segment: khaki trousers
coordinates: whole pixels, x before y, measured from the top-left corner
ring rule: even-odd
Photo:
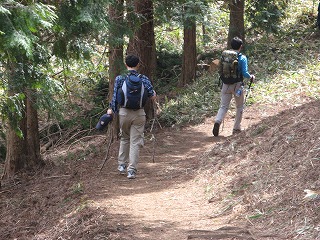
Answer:
[[[144,109],[133,110],[124,108],[120,108],[119,112],[120,134],[121,136],[120,141],[120,145],[118,159],[118,165],[123,164],[127,165],[128,163],[127,169],[128,171],[133,170],[135,173],[137,170],[137,166],[139,159],[140,149],[144,144],[144,129],[146,121],[146,115]]]
[[[221,123],[223,120],[229,108],[232,97],[233,95],[235,100],[236,106],[236,113],[233,130],[234,129],[240,129],[241,131],[241,126],[242,116],[244,107],[244,103],[245,89],[242,93],[240,97],[235,96],[235,92],[240,88],[242,83],[238,81],[238,83],[227,85],[229,84],[224,84],[222,85],[221,94],[221,101],[219,110],[215,120],[215,122]]]

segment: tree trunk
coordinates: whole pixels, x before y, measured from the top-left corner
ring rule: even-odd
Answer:
[[[35,90],[28,89],[26,92],[26,131],[25,136],[27,148],[27,158],[25,164],[28,169],[33,169],[37,166],[39,165],[43,165],[44,163],[41,157],[40,150],[39,128],[38,123],[38,115],[37,110],[35,105],[36,101]]]
[[[156,67],[156,61],[155,38],[154,30],[153,7],[153,2],[150,0],[140,0],[138,1],[134,1],[135,7],[135,11],[139,16],[140,21],[140,25],[138,29],[137,28],[134,34],[134,37],[130,39],[130,43],[129,44],[127,53],[132,53],[138,55],[140,59],[140,65],[139,72],[147,76],[152,80],[154,76]]]
[[[38,125],[38,120],[37,111],[35,107],[35,96],[33,90],[27,90],[26,93],[25,107],[22,118],[18,123],[18,127],[19,127],[24,137],[19,137],[16,131],[16,127],[13,122],[8,121],[8,128],[6,134],[7,144],[5,164],[2,179],[10,178],[14,176],[17,172],[23,169],[32,170],[37,166],[43,163],[40,153],[40,145]],[[7,68],[12,74],[9,78],[9,81],[14,81],[15,69],[14,63],[13,65]],[[13,96],[18,90],[12,88],[8,90],[8,96]],[[10,86],[16,86],[13,82]],[[16,121],[18,117],[14,117]]]
[[[6,152],[6,156],[4,168],[4,172],[2,178],[3,179],[7,179],[12,177],[20,170],[24,168],[24,164],[26,160],[26,152],[25,141],[17,135],[14,129],[9,122],[8,127],[6,134],[6,141],[7,147]]]
[[[127,52],[128,54],[132,53],[138,55],[140,59],[140,65],[139,72],[147,76],[152,82],[155,74],[156,64],[156,59],[155,38],[154,29],[153,8],[153,4],[152,0],[141,0],[137,1],[134,1],[135,11],[139,16],[140,22],[139,28],[135,31],[134,35],[130,40]],[[153,106],[149,100],[145,107],[147,118],[151,119],[154,115],[154,111]]]
[[[108,101],[109,103],[112,99],[114,86],[114,82],[117,75],[121,74],[121,70],[125,68],[123,58],[123,36],[122,32],[118,29],[124,27],[123,18],[124,11],[123,6],[124,0],[117,0],[116,4],[110,5],[109,10],[109,14],[110,22],[113,23],[110,27],[109,44],[109,92]],[[112,122],[112,128],[115,132],[111,136],[118,136],[119,131],[119,124],[118,117],[114,114],[115,118]],[[117,41],[114,40],[117,39]]]
[[[20,170],[24,168],[24,164],[26,160],[27,156],[26,152],[27,152],[26,142],[25,139],[18,136],[15,126],[13,126],[14,122],[8,121],[6,135],[6,156],[3,175],[1,179],[7,179],[12,177]],[[22,118],[19,122],[17,128],[18,126],[24,135],[26,131],[25,125],[26,121],[25,113]],[[8,89],[8,96],[14,96],[15,92],[14,89]],[[10,71],[13,76],[10,76],[13,80],[14,76],[14,72],[12,65]]]
[[[191,83],[194,79],[195,81],[196,73],[197,56],[196,45],[196,24],[194,20],[189,20],[185,22],[184,33],[184,39],[183,52],[183,56],[182,71],[179,86],[182,87],[189,83]]]
[[[233,38],[237,36],[243,40],[243,42],[245,41],[244,24],[244,12],[245,0],[229,0],[230,15],[230,19],[228,37],[228,42],[227,44],[228,48],[232,48],[231,47],[230,43]]]
[[[108,100],[111,101],[113,92],[114,85],[114,81],[117,75],[121,74],[121,72],[124,68],[123,53],[123,36],[122,31],[118,31],[124,26],[123,19],[123,6],[124,0],[117,0],[116,4],[110,5],[109,8],[109,17],[112,24],[110,27],[109,40],[109,72],[108,70],[109,76],[109,93]]]

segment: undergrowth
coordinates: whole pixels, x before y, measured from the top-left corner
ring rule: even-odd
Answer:
[[[166,96],[165,101],[162,107],[162,112],[160,118],[161,121],[170,126],[175,125],[192,124],[201,122],[207,116],[212,115],[214,111],[216,111],[219,105],[219,78],[217,74],[212,75],[208,74],[198,79],[191,85],[186,87],[179,92],[175,98],[169,100]]]
[[[320,93],[320,53],[319,55],[320,41],[319,39],[320,33],[315,27],[316,18],[312,6],[300,5],[303,3],[291,3],[292,10],[288,16],[288,18],[283,20],[282,30],[277,35],[271,34],[262,36],[248,35],[248,39],[244,54],[247,55],[249,63],[249,72],[255,74],[256,78],[252,92],[247,100],[246,105],[254,103],[271,103],[282,102],[297,106],[303,103],[303,98],[319,99]],[[220,99],[219,98],[218,78],[217,74],[212,76],[206,75],[196,80],[192,85],[186,87],[178,92],[176,98],[165,101],[160,119],[168,125],[179,124],[186,124],[199,123],[207,116],[214,116],[219,106]],[[297,11],[297,5],[301,6],[300,11]]]
[[[267,103],[286,102],[295,105],[299,105],[303,103],[303,98],[308,97],[312,99],[318,99],[320,95],[320,54],[317,52],[320,46],[320,41],[312,38],[306,39],[301,37],[294,43],[288,43],[281,40],[276,40],[271,44],[266,43],[262,38],[249,53],[252,57],[249,62],[249,70],[256,75],[256,80],[253,85],[253,89],[247,100],[246,105],[257,103]],[[170,126],[174,124],[182,125],[202,122],[205,117],[215,115],[218,109],[220,100],[219,97],[218,77],[217,73],[213,75],[206,75],[198,79],[191,85],[184,88],[178,92],[176,98],[165,101],[160,119]]]
[[[306,14],[305,10],[299,15],[295,15],[297,21],[292,21],[280,35],[272,38],[261,39],[252,51],[255,56],[253,67],[256,72],[258,82],[255,87],[254,102],[263,103],[272,103],[285,101],[293,105],[300,105],[302,102],[302,97],[308,97],[312,99],[318,99],[320,91],[320,55],[318,51],[320,46],[320,42],[319,38],[320,34],[319,30],[316,30],[314,26],[315,16],[313,21],[309,19],[309,22],[301,21],[301,17]]]

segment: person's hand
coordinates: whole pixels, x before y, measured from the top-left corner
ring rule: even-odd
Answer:
[[[162,111],[160,107],[160,105],[158,101],[156,96],[154,96],[154,98],[152,100],[153,104],[154,112],[156,116],[159,116]]]
[[[149,98],[153,101],[156,101],[157,96],[155,91],[153,90],[154,93],[153,96],[152,96]]]
[[[255,75],[251,75],[250,80],[252,82],[256,81],[255,80]]]
[[[112,115],[113,112],[112,109],[108,109],[107,112],[107,114]]]

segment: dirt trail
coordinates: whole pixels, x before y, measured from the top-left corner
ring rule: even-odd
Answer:
[[[212,137],[213,118],[208,118],[204,123],[194,126],[179,129],[175,128],[159,129],[155,134],[156,140],[155,149],[150,139],[151,133],[146,133],[146,143],[141,152],[141,158],[136,179],[130,180],[117,172],[117,146],[119,142],[113,145],[110,158],[106,163],[100,174],[98,172],[103,160],[106,149],[105,135],[95,136],[94,140],[59,149],[45,156],[48,163],[43,171],[31,176],[22,176],[12,185],[5,186],[1,191],[0,200],[0,239],[42,239],[109,239],[113,240],[142,239],[153,240],[164,239],[168,240],[175,239],[179,240],[188,239],[211,239],[212,231],[228,225],[231,219],[221,216],[215,216],[216,209],[213,203],[209,203],[209,197],[206,190],[210,176],[203,176],[206,172],[202,163],[206,160],[211,149],[216,145],[229,140],[233,123],[232,114],[229,113],[219,137]],[[247,128],[264,118],[272,115],[271,108],[257,106],[245,110],[242,128]],[[252,239],[250,233],[243,229],[231,228],[218,233],[219,239],[239,239],[234,236],[244,236],[240,239]],[[225,233],[236,232],[228,237]]]
[[[120,227],[110,235],[110,239],[187,239],[194,230],[214,230],[223,226],[227,225],[227,220],[212,219],[210,204],[206,195],[206,183],[197,177],[202,170],[200,169],[201,163],[208,151],[216,144],[226,139],[232,131],[233,119],[226,119],[220,137],[212,137],[213,118],[209,118],[203,124],[178,130],[174,129],[156,132],[155,163],[152,162],[153,146],[147,135],[146,147],[142,150],[138,174],[136,180],[130,180],[116,172],[117,165],[115,158],[110,159],[102,172],[100,181],[91,183],[94,187],[88,194],[93,201],[92,206],[114,216],[111,220],[112,224]],[[255,116],[251,113],[246,113],[248,118],[243,119],[243,127],[246,128],[260,119],[263,114],[258,117],[256,111]]]

